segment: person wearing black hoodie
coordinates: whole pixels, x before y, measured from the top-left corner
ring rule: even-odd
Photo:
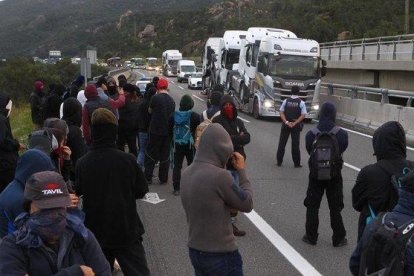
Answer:
[[[347,244],[346,233],[341,214],[342,209],[344,208],[343,197],[343,180],[340,172],[337,177],[328,181],[320,181],[316,179],[309,173],[309,183],[306,197],[303,204],[307,207],[306,218],[306,233],[302,239],[306,243],[313,245],[316,245],[318,236],[319,216],[319,209],[323,194],[326,191],[327,198],[330,211],[331,226],[333,231],[332,241],[334,247],[339,247]],[[319,122],[317,126],[317,129],[322,132],[329,132],[335,127],[336,115],[336,108],[332,103],[327,102],[322,105],[319,115]],[[346,131],[341,128],[336,134],[336,136],[341,156],[348,146],[348,135]],[[308,153],[311,154],[313,145],[316,138],[315,134],[310,130],[306,135],[306,148]],[[342,170],[342,163],[340,168]]]
[[[20,143],[15,139],[13,137],[9,120],[9,116],[11,111],[12,106],[12,102],[10,98],[6,95],[0,91],[0,192],[13,180],[17,163],[18,157],[18,152],[21,147]]]
[[[32,121],[35,126],[35,128],[41,128],[43,124],[44,118],[43,109],[42,111],[42,106],[45,95],[43,91],[44,87],[44,83],[39,80],[35,82],[35,88],[34,92],[31,93],[30,97],[31,111],[31,115]]]
[[[81,127],[82,119],[82,106],[76,98],[71,98],[66,99],[63,105],[63,115],[62,120],[64,120],[68,126],[69,131],[67,135],[67,139],[66,144],[71,150],[72,154],[71,155],[72,164],[72,168],[70,172],[69,179],[73,181],[75,180],[75,173],[74,169],[76,165],[77,160],[84,155],[87,151],[87,147],[82,135]]]
[[[138,135],[139,151],[138,155],[137,160],[138,165],[142,168],[144,168],[144,164],[145,154],[148,142],[148,133],[150,121],[150,115],[148,111],[151,99],[156,93],[156,88],[150,82],[147,86],[146,91],[143,97],[143,99],[140,103],[138,107],[138,114],[139,112],[138,121]]]
[[[250,135],[244,125],[243,121],[238,118],[238,113],[232,97],[228,95],[224,95],[221,99],[221,109],[220,114],[211,121],[214,123],[218,123],[223,126],[225,130],[229,133],[234,148],[234,152],[239,152],[246,160],[246,155],[244,150],[244,146],[250,143]],[[230,159],[226,166],[227,170],[229,170],[233,177],[236,184],[239,185],[239,175],[236,169],[235,169],[231,160]],[[244,236],[246,232],[238,229],[235,224],[235,217],[237,214],[237,212],[232,212],[233,222],[232,224],[233,228],[233,232],[235,236]]]
[[[119,263],[124,275],[149,275],[142,239],[144,232],[144,227],[137,212],[136,200],[144,197],[148,190],[148,186],[142,171],[138,166],[133,155],[117,150],[116,141],[118,122],[114,114],[106,108],[98,108],[92,115],[91,126],[92,144],[87,154],[78,160],[76,167],[76,180],[75,184],[77,196],[83,195],[83,210],[85,214],[85,224],[95,235],[102,248],[105,256],[113,269],[115,257]]]
[[[395,121],[391,121],[384,124],[375,131],[372,140],[374,152],[377,159],[377,163],[368,165],[361,169],[357,177],[356,183],[352,190],[352,201],[354,209],[360,213],[358,228],[358,240],[360,239],[365,228],[367,219],[370,215],[369,207],[377,215],[381,212],[392,211],[398,200],[398,195],[391,183],[391,179],[392,175],[401,175],[405,167],[414,168],[414,163],[410,161],[406,160],[406,141],[405,132],[401,124]]]
[[[44,109],[43,111],[44,115],[44,119],[51,118],[59,118],[60,116],[60,107],[63,101],[62,97],[64,93],[66,88],[62,84],[58,84],[53,86],[55,87],[45,96],[44,103]]]

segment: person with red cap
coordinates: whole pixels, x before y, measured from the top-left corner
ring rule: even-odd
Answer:
[[[37,80],[34,85],[35,85],[35,91],[31,93],[30,98],[31,109],[31,113],[32,121],[36,128],[41,128],[43,124],[44,118],[43,114],[42,107],[43,98],[45,97],[45,93],[43,91],[44,87],[44,83],[42,81],[38,80]]]
[[[145,174],[146,179],[149,184],[152,183],[153,170],[157,161],[160,162],[158,175],[159,177],[160,184],[166,184],[168,180],[169,163],[170,149],[173,131],[174,119],[173,117],[175,109],[175,103],[172,97],[168,93],[168,81],[162,77],[157,83],[157,95],[153,96],[150,103],[148,111],[151,115],[151,119],[149,127],[149,138],[144,160]]]
[[[88,84],[85,89],[85,96],[87,100],[82,110],[82,130],[86,144],[91,146],[90,124],[92,115],[95,110],[101,107],[108,109],[114,113],[113,109],[109,102],[109,101],[101,99],[98,94],[97,87],[93,84]]]

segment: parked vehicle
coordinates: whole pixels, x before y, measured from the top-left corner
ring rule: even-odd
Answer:
[[[149,71],[156,71],[158,68],[157,63],[158,59],[154,57],[150,57],[146,59],[147,63],[145,69]]]
[[[212,75],[212,71],[216,70],[219,66],[218,60],[222,58],[218,56],[221,55],[220,46],[222,38],[218,37],[210,37],[206,42],[203,49],[202,60],[202,89],[205,94],[209,94],[208,93],[209,88],[212,82],[213,84]]]
[[[188,79],[188,88],[191,89],[202,89],[202,78],[203,74],[201,72],[197,72],[190,75]]]
[[[142,58],[131,58],[131,68],[136,69],[144,69],[145,67],[144,59]]]
[[[177,66],[177,81],[179,82],[188,81],[188,77],[192,74],[196,72],[196,68],[195,63],[193,60],[179,60]]]
[[[163,75],[168,77],[169,76],[177,76],[177,67],[178,61],[182,59],[182,54],[178,51],[180,50],[167,50],[163,52],[162,57],[162,65]]]

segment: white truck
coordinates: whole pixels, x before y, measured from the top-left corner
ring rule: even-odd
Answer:
[[[212,77],[212,71],[219,67],[218,60],[222,58],[219,56],[221,55],[220,46],[222,38],[218,37],[210,37],[205,43],[202,55],[202,90],[207,94],[211,83],[213,82]]]
[[[215,70],[212,71],[214,82],[213,84],[220,84],[225,85],[230,79],[230,73],[233,69],[233,65],[239,62],[239,58],[241,47],[242,39],[243,41],[246,37],[247,32],[239,30],[229,30],[224,33],[223,37],[220,41],[220,53],[217,58],[218,67],[214,68]]]
[[[313,40],[297,38],[292,32],[284,30],[264,28],[250,28],[241,52],[238,68],[238,74],[232,76],[231,85],[232,91],[239,108],[245,112],[253,114],[255,118],[280,116],[279,109],[282,102],[291,95],[290,91],[292,86],[296,85],[300,87],[300,97],[305,101],[308,112],[307,119],[316,118],[319,104],[320,77],[324,75],[326,71],[325,64],[320,58],[319,44]]]
[[[153,57],[148,57],[147,59],[146,57],[147,64],[145,68],[146,70],[151,71],[156,71],[158,68],[157,64],[158,60],[157,58]]]
[[[167,50],[163,52],[162,57],[162,65],[163,75],[168,77],[171,76],[177,76],[177,67],[178,61],[182,59],[182,53],[179,52],[179,50]]]
[[[195,62],[192,60],[179,60],[177,66],[177,81],[179,82],[188,81],[188,79],[191,75],[196,73],[196,69]]]

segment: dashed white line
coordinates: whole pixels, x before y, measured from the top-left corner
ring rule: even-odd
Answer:
[[[249,123],[251,122],[239,116],[238,117],[239,119],[247,123]]]
[[[204,102],[204,99],[203,99],[199,97],[194,94],[192,94],[192,96],[198,99],[199,99],[199,100]]]
[[[362,170],[361,169],[348,163],[344,162],[344,166],[345,166],[358,172]]]
[[[169,81],[174,84],[175,84],[175,82],[171,80]]]
[[[249,213],[244,215],[248,216],[247,217],[259,230],[272,244],[302,275],[311,276],[317,276],[322,275],[301,255],[286,241],[257,213],[253,210]]]
[[[185,89],[181,86],[177,86],[181,89],[183,90]]]

